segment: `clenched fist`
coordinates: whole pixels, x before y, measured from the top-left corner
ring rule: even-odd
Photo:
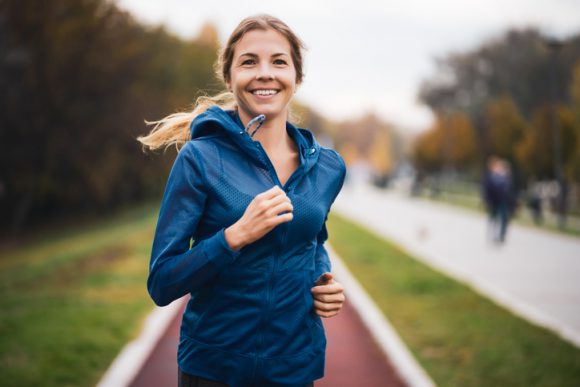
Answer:
[[[261,238],[279,224],[293,220],[293,207],[286,193],[278,186],[274,187],[257,195],[251,202],[246,209],[243,215],[236,223],[225,229],[225,237],[228,244],[233,250],[239,250],[245,246]]]
[[[342,308],[345,298],[342,284],[334,280],[332,273],[323,273],[316,282],[314,287],[311,290],[314,300],[314,312],[318,315],[325,318],[332,317],[338,314]]]

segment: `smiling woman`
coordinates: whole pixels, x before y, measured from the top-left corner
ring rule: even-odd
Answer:
[[[229,90],[233,92],[236,97],[241,119],[245,122],[260,114],[266,114],[270,125],[275,121],[286,122],[288,106],[297,86],[295,69],[290,55],[291,49],[289,42],[281,33],[271,30],[254,30],[247,33],[237,46],[229,79],[225,81]]]
[[[310,386],[324,374],[326,339],[320,317],[331,317],[339,313],[344,301],[342,285],[333,279],[330,262],[324,244],[328,236],[325,224],[330,209],[343,184],[346,170],[343,160],[335,151],[321,147],[310,131],[296,127],[288,121],[290,100],[303,79],[301,42],[285,23],[271,16],[261,15],[244,19],[230,37],[219,58],[219,73],[228,91],[211,98],[201,98],[192,112],[177,113],[158,121],[150,134],[139,139],[146,147],[153,149],[174,144],[181,147],[166,186],[153,243],[147,288],[156,304],[164,306],[188,293],[191,297],[183,316],[178,354],[180,386]]]

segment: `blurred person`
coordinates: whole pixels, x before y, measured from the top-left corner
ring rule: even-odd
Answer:
[[[232,33],[218,58],[218,73],[228,90],[214,97],[199,98],[193,112],[176,113],[156,122],[151,134],[139,138],[146,148],[155,149],[172,145],[181,146],[167,182],[154,237],[147,287],[156,305],[163,306],[187,294],[192,294],[183,315],[178,352],[179,386],[310,386],[324,374],[326,339],[321,317],[332,317],[339,313],[345,299],[342,285],[333,279],[329,257],[323,245],[328,236],[325,224],[330,209],[344,182],[346,167],[338,153],[320,146],[310,131],[298,128],[289,122],[289,104],[303,79],[302,42],[286,24],[271,15],[258,15],[243,20]]]
[[[483,185],[483,197],[490,220],[490,231],[492,240],[497,243],[504,243],[510,218],[515,206],[515,202],[513,196],[513,185],[510,166],[508,162],[495,156],[491,156],[488,161],[488,169],[484,178]]]
[[[526,203],[528,208],[531,213],[533,221],[537,225],[543,224],[543,220],[542,197],[540,191],[540,186],[533,182],[529,186],[526,195]]]

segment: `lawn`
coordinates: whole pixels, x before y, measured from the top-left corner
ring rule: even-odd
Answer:
[[[330,242],[355,276],[385,314],[412,352],[439,386],[580,386],[580,350],[545,329],[532,325],[498,306],[465,286],[427,267],[393,244],[354,224],[336,215],[331,215],[328,223]]]
[[[23,246],[0,250],[0,286],[2,293],[0,301],[0,370],[2,386],[82,386],[95,385],[124,345],[138,334],[143,320],[153,306],[147,294],[145,282],[147,276],[150,247],[155,223],[155,209],[149,206],[126,212],[113,218],[75,229],[48,231],[49,236],[37,235]]]

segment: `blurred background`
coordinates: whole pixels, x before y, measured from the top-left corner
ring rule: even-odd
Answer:
[[[143,154],[134,139],[147,131],[143,120],[154,120],[174,111],[189,108],[198,95],[215,93],[222,88],[211,72],[218,47],[243,16],[267,11],[284,19],[307,42],[306,79],[295,102],[303,124],[340,151],[354,175],[365,174],[379,185],[389,185],[398,176],[414,177],[416,194],[454,195],[462,203],[480,195],[478,185],[488,156],[494,154],[510,162],[519,196],[539,194],[546,209],[578,213],[578,179],[580,175],[579,130],[580,78],[578,4],[573,1],[545,1],[473,2],[469,6],[452,0],[434,4],[412,1],[397,5],[368,1],[357,7],[346,1],[307,3],[224,2],[224,8],[184,1],[120,1],[2,2],[2,88],[2,113],[0,189],[1,228],[8,235],[18,235],[28,226],[84,213],[101,213],[160,195],[171,158]],[[564,196],[558,208],[558,196]]]
[[[144,120],[156,120],[170,113],[190,109],[197,96],[215,94],[223,88],[212,71],[218,49],[241,19],[255,13],[270,13],[284,20],[306,42],[306,75],[293,106],[301,126],[312,130],[321,144],[337,149],[348,164],[347,186],[363,186],[395,196],[446,204],[449,212],[462,208],[483,219],[485,210],[494,215],[493,165],[501,165],[508,216],[517,224],[574,238],[580,236],[580,2],[569,0],[407,1],[398,3],[374,1],[301,1],[285,2],[247,1],[197,2],[181,0],[0,0],[0,286],[2,292],[0,326],[0,374],[8,375],[0,385],[34,385],[49,372],[52,385],[83,385],[96,383],[124,344],[136,335],[152,305],[145,293],[149,249],[161,195],[176,151],[144,153],[135,138],[148,132]],[[568,366],[572,376],[559,385],[580,381],[578,350],[574,347]],[[427,226],[414,231],[424,239],[430,233]],[[459,377],[442,385],[462,384]],[[94,354],[79,361],[79,354],[88,352]],[[580,303],[570,313],[576,320]]]

